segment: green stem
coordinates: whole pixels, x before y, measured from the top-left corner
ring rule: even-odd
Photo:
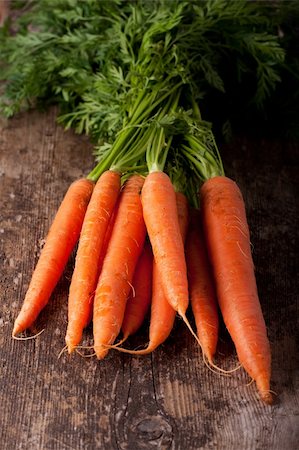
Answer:
[[[159,95],[164,83],[157,85],[152,93],[144,98],[144,92],[139,94],[135,103],[134,111],[133,115],[126,126],[121,130],[109,151],[107,154],[88,175],[87,178],[96,182],[103,172],[113,167],[114,170],[120,170],[121,166],[126,166],[130,163],[132,164],[142,156],[151,145],[152,139],[151,135],[152,131],[148,134],[142,130],[140,134],[139,129],[151,127],[145,123],[151,120],[161,120],[169,111],[173,111],[177,106],[180,93],[180,88],[183,82],[179,82],[166,92],[155,101],[154,101]],[[163,103],[168,98],[166,105],[155,115],[150,115],[156,110],[159,105]],[[163,158],[165,164],[167,153]],[[130,149],[133,142],[137,143]],[[161,153],[160,147],[158,147],[159,153]]]
[[[163,171],[165,166],[169,150],[172,142],[173,137],[171,134],[166,141],[165,129],[159,125],[160,129],[158,129],[157,136],[152,140],[152,145],[148,147],[146,154],[146,159],[148,167],[149,172],[159,171]],[[176,111],[181,93],[180,87],[176,92],[174,91],[172,95],[169,99],[167,103],[158,115],[157,120],[160,120],[167,115],[171,115]]]
[[[194,116],[197,120],[201,121],[202,119],[201,117],[201,113],[199,107],[197,103],[192,96],[192,107]]]
[[[160,96],[154,103],[150,104],[146,110],[139,116],[138,117],[139,111],[137,110],[131,121],[135,121],[142,122],[145,118],[148,115],[153,111],[163,102],[175,92],[183,85],[183,82],[180,82],[175,85],[163,95]],[[163,84],[165,85],[165,83],[162,84],[162,85],[158,85],[155,89],[155,94],[154,98],[156,98],[160,94],[163,89]]]

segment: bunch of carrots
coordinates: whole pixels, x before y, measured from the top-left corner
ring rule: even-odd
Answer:
[[[12,334],[16,336],[30,327],[49,300],[77,243],[76,259],[68,296],[68,322],[65,340],[69,354],[80,347],[84,328],[93,320],[93,348],[98,359],[103,359],[110,349],[141,355],[154,351],[170,335],[176,315],[180,316],[201,347],[206,363],[214,370],[223,370],[214,364],[219,328],[219,310],[235,345],[240,363],[256,383],[261,399],[271,404],[270,374],[271,358],[269,342],[258,296],[250,245],[250,239],[243,198],[237,184],[226,176],[210,125],[202,120],[198,104],[206,87],[199,82],[205,77],[219,87],[223,87],[210,61],[219,61],[211,56],[201,59],[201,52],[207,48],[201,26],[202,11],[212,20],[204,22],[207,27],[207,36],[214,36],[209,30],[218,14],[223,14],[223,2],[209,2],[202,9],[191,2],[155,2],[148,8],[148,2],[94,2],[102,8],[124,8],[121,14],[114,14],[103,23],[111,40],[109,47],[103,37],[95,41],[97,61],[95,77],[87,71],[90,53],[84,50],[81,56],[87,55],[78,72],[68,66],[58,74],[76,78],[76,90],[62,95],[76,109],[61,116],[65,124],[85,129],[96,139],[98,163],[87,177],[76,181],[69,187],[50,229],[33,275],[20,312],[15,321]],[[259,38],[251,41],[257,43],[255,57],[249,61],[261,59],[258,74],[265,66],[266,55],[271,68],[266,73],[271,75],[274,63],[271,58],[282,56],[275,39],[269,36],[269,48],[264,46],[265,33],[257,34]],[[136,351],[125,348],[125,340],[139,329],[150,309],[149,341],[146,348]],[[73,36],[56,41],[55,33],[49,40],[47,33],[37,51],[40,62],[42,49],[54,42],[56,61],[58,45],[64,58],[69,54],[65,46]],[[247,2],[242,2],[240,10],[234,2],[227,2],[226,7],[234,24],[236,12],[247,18]],[[190,303],[197,330],[192,329],[186,314]],[[83,90],[81,84],[90,86],[87,92],[78,99],[75,92]],[[81,18],[68,31],[89,23]],[[86,82],[77,81],[77,74],[86,75]],[[264,91],[270,90],[262,76]],[[54,91],[57,96],[60,91],[56,85]],[[253,10],[251,20],[257,19]],[[198,48],[199,41],[205,44]]]
[[[267,403],[273,402],[270,387],[270,350],[264,321],[258,297],[250,246],[250,240],[243,198],[235,182],[224,176],[220,156],[212,162],[213,154],[209,153],[210,164],[217,172],[203,182],[199,190],[200,210],[189,206],[187,196],[179,190],[180,184],[164,171],[166,147],[171,148],[162,130],[155,130],[152,147],[147,148],[145,156],[148,166],[147,175],[133,173],[126,176],[114,168],[103,171],[96,182],[92,181],[94,170],[88,178],[75,181],[67,192],[51,227],[28,289],[22,308],[14,324],[13,337],[30,327],[48,301],[76,244],[79,239],[74,270],[69,290],[68,319],[65,341],[69,354],[80,346],[83,330],[93,320],[94,351],[98,359],[103,359],[111,347],[127,353],[143,355],[151,352],[167,339],[172,329],[176,314],[181,317],[198,342],[209,365],[216,369],[213,359],[218,341],[218,305],[229,332],[235,344],[240,363],[256,383],[261,397]],[[140,327],[150,307],[149,344],[144,350],[135,351],[122,348],[121,344]],[[187,135],[181,151],[203,176],[207,173],[200,152],[196,153],[196,138]],[[198,332],[194,332],[186,316],[190,300]],[[155,147],[161,148],[153,159]],[[122,330],[122,339],[115,343]],[[162,153],[164,162],[158,163]]]

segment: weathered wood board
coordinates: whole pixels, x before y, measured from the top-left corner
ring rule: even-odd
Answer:
[[[299,146],[290,143],[253,141],[240,138],[222,150],[227,174],[237,181],[245,197],[251,233],[258,286],[273,353],[272,387],[280,399],[273,407],[266,406],[259,400],[254,386],[242,369],[227,377],[212,373],[203,363],[199,349],[182,322],[178,320],[171,336],[165,344],[151,355],[142,358],[111,352],[104,361],[75,356],[58,355],[64,345],[68,287],[74,261],[73,257],[49,303],[31,331],[35,332],[45,328],[45,332],[34,340],[16,341],[11,338],[12,325],[20,306],[39,254],[40,246],[58,206],[70,182],[88,173],[93,164],[91,146],[87,139],[64,131],[55,124],[55,109],[45,114],[33,112],[0,123],[0,248],[1,270],[0,347],[0,446],[2,450],[29,450],[160,449],[278,450],[298,448],[299,427],[298,310],[298,154]],[[223,329],[216,363],[230,369],[238,364],[228,335]],[[145,326],[129,343],[133,348],[147,341],[147,331]],[[87,328],[84,344],[91,344],[92,330]]]

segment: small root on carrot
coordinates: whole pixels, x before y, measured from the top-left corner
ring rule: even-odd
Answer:
[[[202,345],[198,337],[192,328],[185,314],[186,313],[181,313],[178,311],[179,316],[181,317],[189,330],[193,336],[196,340],[202,351],[204,354],[203,350]]]
[[[245,386],[248,387],[252,384],[254,383],[254,379],[252,378],[250,382],[249,380],[248,384],[247,382]]]
[[[180,315],[187,326],[189,330],[196,340],[200,347],[202,352],[203,358],[203,360],[205,364],[209,369],[210,370],[215,373],[219,373],[219,372],[224,375],[228,375],[240,369],[242,365],[239,365],[233,369],[229,370],[222,369],[222,368],[218,366],[211,360],[207,360],[206,356],[205,356],[203,348],[201,343],[198,337],[192,328],[185,314],[179,312],[179,316]]]
[[[227,374],[225,374],[219,371],[214,369],[213,366],[214,365],[212,361],[207,360],[206,356],[207,355],[203,354],[203,359],[204,363],[209,370],[214,373],[218,375],[225,376],[230,376]],[[216,365],[217,369],[219,368]]]
[[[94,350],[94,346],[93,345],[89,346],[81,345],[79,345],[74,348],[75,352],[81,356],[82,357],[87,358],[95,356],[96,354],[95,352],[91,354],[87,354],[85,355],[77,349],[88,350]]]
[[[79,348],[80,349],[92,349],[95,347],[93,346],[82,346],[84,345],[81,346],[79,345],[74,348],[77,349]]]
[[[240,251],[246,259],[249,259],[248,255],[243,251],[239,243],[239,241],[236,241],[236,243]]]
[[[235,372],[241,368],[243,366],[240,364],[234,368],[229,370],[226,370],[218,366],[214,363],[212,361],[208,361],[207,364],[209,369],[215,373],[219,373],[219,372],[223,375],[229,375]]]
[[[20,337],[12,335],[12,338],[16,340],[25,341],[34,339],[40,335],[46,330],[44,329],[42,329],[42,330],[35,334],[36,335],[25,337],[21,337],[20,335]]]
[[[151,353],[154,349],[149,346],[149,342],[147,345],[144,349],[138,350],[132,350],[121,347],[119,347],[120,342],[116,344],[102,344],[105,348],[114,349],[120,352],[138,356],[145,355]]]
[[[134,287],[127,279],[127,282],[131,288],[132,290],[132,297],[135,298],[136,294],[136,292]]]
[[[83,358],[90,358],[96,356],[96,353],[95,352],[91,354],[84,354],[81,352],[76,348],[75,347],[75,352],[81,356]]]
[[[67,345],[65,345],[59,353],[58,355],[58,359],[60,359],[60,358],[65,351],[66,353],[67,347]]]
[[[127,339],[128,338],[128,334],[127,336],[124,336],[120,341],[115,344],[113,344],[112,343],[111,348],[116,348],[123,344]]]

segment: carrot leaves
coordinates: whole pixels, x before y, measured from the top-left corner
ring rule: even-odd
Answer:
[[[210,96],[214,90],[229,94],[232,80],[239,82],[244,92],[249,81],[253,88],[254,100],[257,106],[261,105],[279,81],[279,71],[284,59],[284,51],[281,46],[277,25],[278,10],[285,6],[279,1],[279,8],[269,2],[256,2],[216,0],[201,2],[185,2],[156,0],[152,2],[142,1],[137,2],[113,0],[108,2],[69,0],[35,0],[19,13],[20,17],[11,24],[11,34],[6,27],[0,38],[1,79],[6,81],[0,99],[2,113],[9,116],[20,110],[37,105],[59,104],[61,113],[60,122],[68,127],[73,126],[78,132],[88,133],[95,141],[119,129],[123,117],[128,115],[135,96],[139,94],[140,86],[150,85],[168,73],[171,79],[178,78],[189,84],[196,100]],[[108,111],[104,121],[104,110]]]

